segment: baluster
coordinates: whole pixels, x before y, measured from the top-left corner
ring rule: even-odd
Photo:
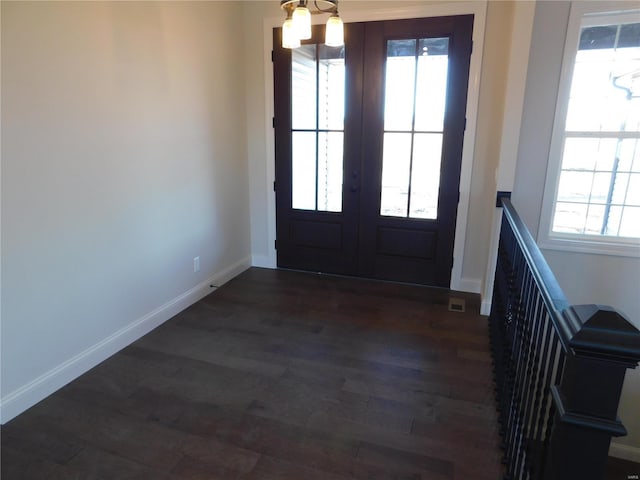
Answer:
[[[523,429],[519,447],[516,462],[515,478],[524,478],[528,477],[528,472],[525,472],[525,465],[528,461],[530,442],[531,428],[535,412],[533,408],[535,392],[534,394],[537,374],[540,368],[539,348],[542,335],[541,331],[543,326],[543,305],[537,290],[532,286],[531,298],[529,305],[529,311],[533,329],[528,356],[529,360],[526,378],[527,378],[527,385],[524,396],[523,413]]]
[[[540,297],[539,303],[540,313],[540,337],[535,349],[539,357],[538,368],[535,384],[535,391],[533,394],[533,416],[531,419],[531,428],[529,434],[529,449],[525,468],[530,471],[531,477],[535,479],[536,473],[540,469],[537,467],[541,448],[541,440],[542,426],[545,419],[545,413],[546,407],[542,401],[550,395],[548,380],[545,380],[552,367],[551,355],[555,356],[555,352],[551,352],[552,344],[551,337],[553,330],[549,317],[544,308],[544,303]]]
[[[505,467],[505,480],[558,480],[567,478],[596,479],[601,476],[611,435],[624,434],[624,429],[615,416],[625,370],[634,366],[640,358],[640,333],[615,311],[592,306],[570,307],[535,242],[508,200],[505,200],[497,260],[489,328],[494,367],[496,402],[499,418]]]
[[[514,339],[514,357],[515,367],[512,396],[510,402],[510,417],[509,422],[510,426],[509,435],[507,438],[507,474],[509,478],[513,477],[521,426],[521,415],[520,408],[526,363],[526,346],[528,339],[529,322],[526,313],[526,293],[530,279],[526,276],[521,283],[518,295],[521,300],[518,303],[516,328],[518,337]]]
[[[552,386],[559,383],[561,377],[564,364],[564,360],[565,356],[561,346],[561,342],[555,333],[552,340],[554,353],[550,359],[549,382],[548,391],[546,401],[546,423],[543,424],[541,453],[540,458],[540,462],[538,466],[539,470],[539,479],[545,480],[545,466],[547,462],[550,433],[553,427],[555,419],[555,406],[551,392]]]

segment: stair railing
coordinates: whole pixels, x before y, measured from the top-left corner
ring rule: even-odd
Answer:
[[[551,270],[528,230],[508,198],[502,198],[503,213],[490,318],[490,334],[494,365],[494,374],[505,467],[505,480],[599,480],[603,478],[611,438],[626,435],[626,430],[617,416],[617,411],[626,369],[635,367],[640,359],[640,332],[622,315],[611,307],[595,305],[570,306]]]

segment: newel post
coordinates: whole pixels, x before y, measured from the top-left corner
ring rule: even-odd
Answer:
[[[635,368],[640,358],[640,332],[619,313],[609,306],[581,305],[571,307],[564,311],[559,333],[567,350],[560,384],[552,387],[555,415],[548,445],[543,478],[547,480],[589,479],[598,480],[604,478],[605,468],[611,437],[626,436],[626,430],[617,416],[617,411],[625,374],[627,368]]]

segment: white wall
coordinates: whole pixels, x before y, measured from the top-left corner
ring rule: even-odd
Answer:
[[[244,67],[237,54],[242,48],[242,6],[236,2],[2,2],[2,291],[1,396],[4,422],[208,292],[210,281],[222,282],[250,264],[249,193],[245,130]],[[201,258],[201,272],[193,273],[193,257]]]
[[[495,174],[501,141],[506,79],[513,18],[513,1],[492,1],[488,3],[487,22],[479,97],[478,116],[473,167],[469,197],[469,207],[464,248],[464,259],[461,270],[462,284],[465,290],[480,292],[485,272],[490,240],[490,234],[496,187]],[[254,265],[275,267],[275,252],[272,247],[275,236],[275,219],[273,215],[274,194],[272,189],[273,171],[267,160],[273,149],[272,133],[267,112],[272,104],[272,91],[264,88],[272,74],[269,64],[265,65],[264,48],[266,43],[271,48],[271,35],[257,32],[269,31],[273,19],[281,23],[283,15],[276,2],[246,1],[245,6],[245,33],[247,44],[245,63],[247,74],[247,110],[248,126],[247,135],[251,192],[251,241]],[[372,9],[381,12],[389,8],[394,15],[417,6],[439,10],[448,2],[428,1],[406,1],[397,0],[372,2],[344,1],[339,4],[344,17],[358,18],[371,13]]]
[[[525,98],[525,103],[515,184],[512,201],[533,233],[538,231],[544,186],[546,175],[563,51],[571,2],[537,2]],[[571,304],[593,303],[611,305],[623,312],[636,327],[640,328],[640,304],[638,300],[640,291],[640,259],[624,257],[542,250]],[[629,436],[614,440],[611,453],[640,462],[640,370],[628,370],[619,411],[619,415],[629,432]]]

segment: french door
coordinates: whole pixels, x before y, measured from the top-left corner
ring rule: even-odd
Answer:
[[[274,82],[276,169],[277,260],[281,267],[449,287],[451,272],[464,130],[473,15],[417,19],[345,24],[345,47],[334,48],[323,45],[320,28],[314,29],[313,37],[295,50],[281,48],[281,29],[274,29]]]

